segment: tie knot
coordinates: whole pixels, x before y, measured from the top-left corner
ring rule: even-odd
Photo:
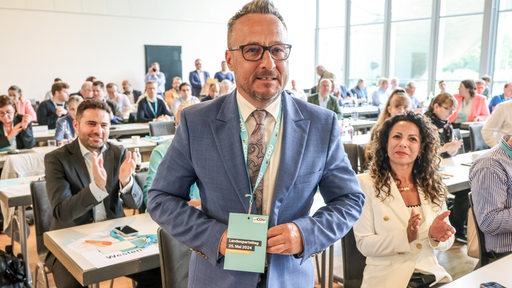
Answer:
[[[256,122],[256,124],[261,125],[263,125],[268,111],[264,110],[257,109],[252,112],[252,114]]]

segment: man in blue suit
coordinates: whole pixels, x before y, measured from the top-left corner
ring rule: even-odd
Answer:
[[[201,59],[197,59],[196,58],[195,63],[196,70],[190,72],[189,75],[189,80],[192,87],[192,95],[198,97],[202,96],[200,94],[203,86],[207,81],[210,76],[208,72],[202,70],[202,61]]]
[[[336,115],[330,111],[294,98],[284,91],[288,78],[288,58],[291,47],[287,42],[287,29],[281,16],[269,0],[254,0],[243,7],[228,23],[228,49],[224,55],[229,67],[234,73],[237,89],[230,94],[186,108],[181,113],[181,120],[172,144],[161,163],[149,194],[148,212],[161,227],[193,250],[189,268],[189,287],[314,287],[314,271],[311,255],[321,251],[345,235],[359,217],[364,203],[364,197],[343,148]],[[261,126],[253,112],[258,109],[266,112],[264,131],[266,139],[278,139],[273,148],[263,180],[263,197],[261,201],[261,214],[269,216],[269,228],[267,232],[267,265],[263,273],[244,272],[223,269],[225,250],[229,213],[257,213],[256,205],[250,205],[247,195],[251,192],[248,168],[244,157],[241,128],[246,126],[250,135]],[[201,202],[201,210],[188,205],[190,186],[195,183],[199,186]],[[310,211],[317,189],[321,194],[326,205],[310,215]],[[276,120],[281,122],[281,129],[275,129]]]

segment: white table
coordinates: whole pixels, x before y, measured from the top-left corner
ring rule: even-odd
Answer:
[[[470,188],[469,179],[469,173],[470,167],[473,161],[480,155],[488,151],[489,150],[483,150],[481,151],[471,152],[457,155],[453,157],[448,158],[444,158],[441,163],[441,172],[443,175],[443,181],[446,185],[450,193],[457,193],[455,192],[466,190]]]
[[[78,241],[91,234],[109,231],[117,226],[128,225],[138,230],[140,234],[156,234],[158,226],[150,217],[148,213],[141,214],[94,223],[57,230],[49,231],[44,234],[44,244],[55,256],[82,285],[88,285],[92,287],[97,283],[111,279],[159,267],[160,266],[158,249],[156,246],[156,252],[146,256],[131,260],[125,261],[119,261],[111,265],[100,267],[85,255],[75,249],[71,248]]]
[[[19,225],[20,239],[21,252],[26,263],[25,268],[27,279],[27,285],[32,288],[32,280],[30,271],[28,247],[27,236],[28,228],[25,219],[25,206],[31,205],[30,182],[36,180],[39,176],[31,176],[33,177],[18,178],[14,179],[0,180],[0,197],[2,212],[4,216],[4,228],[12,219],[12,213],[8,210],[17,207],[17,215]]]
[[[149,135],[149,123],[129,123],[127,124],[116,124],[110,126],[110,138],[119,138],[120,136],[141,135],[139,134]],[[34,137],[37,142],[44,142],[51,139],[54,139],[55,135],[55,130],[53,129],[50,130],[41,128],[34,128],[37,127],[42,127],[40,126],[33,126],[34,133]]]
[[[479,288],[481,283],[488,282],[496,282],[506,287],[512,287],[512,277],[509,273],[512,266],[512,255],[509,255],[474,271],[446,285],[442,286],[444,288],[458,288],[462,287],[467,288]]]

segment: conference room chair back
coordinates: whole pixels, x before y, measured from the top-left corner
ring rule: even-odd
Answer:
[[[342,238],[341,244],[342,248],[343,272],[343,288],[357,288],[361,287],[365,265],[366,257],[360,253],[356,245],[353,229],[349,229],[351,230]]]
[[[475,213],[474,212],[474,207],[471,193],[468,194],[469,199],[470,207],[471,214],[474,222],[474,227],[476,228],[478,244],[479,248],[479,261],[476,266],[475,270],[488,264],[490,263],[489,258],[485,245],[485,237],[483,233],[479,227],[478,224]],[[468,237],[470,236],[468,232]]]
[[[164,121],[160,122],[149,122],[150,134],[150,136],[159,136],[174,135],[176,130],[174,121]]]
[[[359,172],[359,164],[358,149],[358,145],[352,144],[345,144],[344,147],[346,153],[348,157],[351,164],[353,170],[357,173]]]
[[[45,246],[43,240],[43,234],[51,229],[50,228],[52,217],[51,207],[46,190],[46,180],[39,180],[30,182],[30,189],[34,214],[34,219],[36,238],[36,248],[38,255],[38,262],[36,265],[34,275],[35,277],[34,282],[34,287],[37,288],[39,284],[39,272],[42,273],[44,285],[48,288],[49,286],[47,273],[52,273],[45,264],[45,260],[48,250]]]
[[[484,142],[483,137],[481,131],[483,127],[484,124],[480,123],[474,123],[469,126],[470,138],[470,143],[471,151],[478,151],[491,148]]]
[[[189,263],[191,252],[189,248],[177,240],[162,229],[158,227],[158,239],[160,255],[160,263],[163,287],[170,288],[188,288],[188,281]]]
[[[144,189],[144,186],[146,182],[146,179],[148,175],[148,171],[139,171],[141,172],[136,172],[135,176],[135,180],[141,189]],[[146,209],[147,208],[145,203],[142,203],[138,210],[140,214],[145,213]],[[147,195],[145,195],[145,198],[147,198]],[[135,213],[135,208],[134,210],[134,215]]]

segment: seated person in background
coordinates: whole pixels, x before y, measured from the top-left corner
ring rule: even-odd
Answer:
[[[126,95],[128,98],[131,104],[133,104],[137,103],[138,99],[141,95],[141,91],[137,90],[134,90],[131,83],[127,80],[123,80],[122,83],[123,92],[122,93]]]
[[[459,149],[463,143],[463,139],[455,139],[452,125],[449,123],[448,119],[454,112],[457,105],[457,100],[450,93],[441,93],[432,100],[428,109],[425,114],[436,127],[439,135],[441,148],[440,153],[441,157],[446,158],[456,155]],[[450,222],[456,230],[455,239],[462,243],[467,243],[467,239],[464,227],[467,221],[467,214],[469,207],[468,194],[470,190],[468,189],[454,193],[454,199],[449,218]]]
[[[24,115],[26,114],[29,115],[29,120],[32,122],[37,122],[37,116],[35,111],[33,107],[32,106],[31,101],[22,96],[22,91],[18,86],[14,85],[13,85],[8,88],[8,96],[14,101],[16,108],[17,114]]]
[[[504,85],[503,93],[500,95],[493,96],[489,103],[488,107],[491,114],[492,114],[497,105],[501,103],[512,99],[512,82],[509,82]]]
[[[291,89],[289,89],[289,92],[294,96],[302,100],[307,101],[307,97],[303,90],[298,87],[295,79],[292,79],[291,82]]]
[[[486,144],[490,147],[497,145],[502,137],[506,135],[512,135],[512,101],[508,101],[497,105],[494,111],[488,119],[481,130],[483,138]]]
[[[371,134],[373,139],[375,131],[388,119],[400,114],[404,114],[406,111],[410,110],[411,105],[410,104],[410,99],[407,95],[405,90],[401,88],[393,91],[387,100],[384,107],[381,111],[377,120],[372,129]]]
[[[99,101],[104,102],[108,105],[111,111],[110,114],[111,123],[114,124],[119,124],[123,122],[123,116],[119,107],[115,102],[109,99],[107,99],[104,82],[98,80],[93,82],[92,91],[93,91],[92,96],[95,99]]]
[[[146,97],[140,100],[138,104],[137,111],[137,122],[163,121],[170,121],[170,116],[174,115],[169,111],[169,110],[166,104],[163,99],[157,96],[157,86],[156,82],[150,80],[145,84],[146,88]]]
[[[175,98],[172,103],[172,107],[171,108],[174,115],[177,113],[178,108],[183,102],[190,101],[195,103],[199,103],[200,101],[197,97],[192,95],[192,90],[191,85],[186,82],[182,82],[179,87],[180,95],[182,97]]]
[[[413,81],[411,81],[407,83],[405,89],[408,96],[410,97],[411,101],[411,106],[412,110],[415,110],[419,108],[422,108],[422,105],[418,98],[415,96],[416,88],[416,83]]]
[[[37,110],[37,119],[39,125],[47,125],[49,129],[56,129],[56,123],[58,118],[67,114],[66,106],[65,104],[68,99],[68,93],[69,85],[64,82],[57,82],[52,85],[52,92],[53,98],[41,102]]]
[[[336,97],[329,95],[333,89],[333,85],[331,79],[323,79],[319,81],[318,90],[319,92],[308,97],[307,100],[308,102],[327,109],[333,111],[337,116],[339,120],[341,117],[341,113]]]
[[[378,88],[373,92],[372,97],[372,105],[375,106],[379,107],[381,110],[383,106],[387,101],[389,97],[388,89],[389,85],[389,80],[386,78],[380,78],[378,82]]]
[[[123,118],[124,119],[128,119],[129,115],[132,111],[132,106],[127,96],[123,94],[118,91],[118,87],[114,82],[113,84],[112,82],[107,84],[107,90],[108,98],[112,101],[117,104],[118,108],[120,111]]]
[[[232,91],[233,83],[231,81],[227,80],[224,80],[218,84],[220,85],[219,95],[224,95],[230,93]]]
[[[0,129],[5,132],[0,134],[0,151],[7,151],[17,149],[27,149],[35,146],[35,141],[32,130],[31,118],[29,114],[21,115],[16,113],[16,109],[14,101],[8,95],[0,95]]]
[[[454,112],[457,106],[457,101],[454,96],[448,93],[441,93],[432,100],[425,114],[437,128],[439,133],[441,148],[440,152],[442,157],[445,158],[456,155],[459,149],[463,143],[462,139],[454,139],[453,128],[448,119]]]
[[[203,102],[215,99],[216,98],[219,96],[219,92],[220,88],[218,83],[212,83],[209,85],[208,94],[208,95],[202,99],[201,98],[201,102]]]
[[[510,203],[512,203],[512,188],[511,184],[512,178],[512,138],[509,134],[501,139],[500,143],[479,157],[473,164],[470,170],[469,177],[471,187],[473,203],[473,207],[478,226],[485,236],[485,247],[491,262],[501,258],[512,253],[512,217],[510,217],[512,210]]]
[[[358,79],[357,85],[349,91],[351,92],[353,97],[356,104],[356,106],[361,106],[361,104],[369,103],[368,102],[368,97],[367,90],[365,86],[364,79]]]
[[[144,207],[148,207],[147,206],[148,193],[152,185],[155,176],[161,161],[165,155],[172,142],[171,140],[161,144],[154,148],[152,152],[150,157],[148,173],[144,187]],[[195,182],[190,188],[190,198],[189,205],[196,207],[200,206],[199,190]],[[188,101],[181,104],[178,109],[177,113],[175,116],[175,123],[178,127],[180,118],[180,113],[183,109],[196,103]]]
[[[225,60],[222,60],[221,63],[221,71],[216,72],[214,76],[214,79],[218,79],[217,80],[219,83],[223,81],[224,80],[228,80],[234,83],[234,76],[232,72],[228,70],[227,64]]]
[[[79,96],[72,96],[68,99],[67,104],[68,112],[69,112],[66,116],[59,118],[57,121],[55,133],[55,139],[58,143],[64,140],[70,141],[75,139],[75,130],[72,121],[76,119],[76,113],[78,105],[84,100]]]
[[[139,207],[143,201],[143,192],[132,177],[136,165],[132,153],[119,146],[109,144],[107,140],[109,136],[110,122],[110,109],[106,103],[96,100],[86,100],[78,106],[75,124],[77,139],[71,143],[45,155],[45,167],[46,187],[52,211],[51,230],[71,227],[125,216],[123,206],[134,209]],[[57,287],[62,288],[82,287],[62,264],[52,253],[47,253],[46,262],[53,274]],[[160,268],[150,270],[127,276],[137,281],[138,287],[161,287]]]
[[[164,99],[166,103],[169,108],[172,107],[172,101],[177,98],[179,97],[179,87],[182,82],[182,81],[181,77],[177,76],[176,76],[172,78],[172,87],[164,93]]]
[[[89,81],[85,81],[82,85],[80,91],[76,92],[77,93],[72,93],[68,96],[78,96],[84,99],[88,99],[93,97],[92,93],[94,92],[92,90],[93,82]]]
[[[359,183],[366,197],[362,215],[353,227],[358,250],[367,258],[361,287],[378,287],[387,288],[420,286],[410,286],[418,276],[425,280],[427,285],[443,282],[452,281],[451,277],[444,268],[439,265],[433,250],[444,251],[453,245],[455,229],[449,224],[445,200],[448,193],[439,172],[439,140],[437,131],[425,116],[409,111],[404,114],[393,117],[382,124],[370,144],[373,155],[368,173],[358,175]]]
[[[487,98],[483,93],[485,89],[485,81],[479,79],[475,81],[476,91],[475,89],[476,94],[478,94],[486,97]]]
[[[490,114],[486,103],[486,99],[483,95],[476,94],[476,88],[474,80],[464,80],[460,83],[459,90],[459,94],[454,95],[458,103],[457,108],[455,112],[449,119],[450,123],[475,122],[486,121]]]

